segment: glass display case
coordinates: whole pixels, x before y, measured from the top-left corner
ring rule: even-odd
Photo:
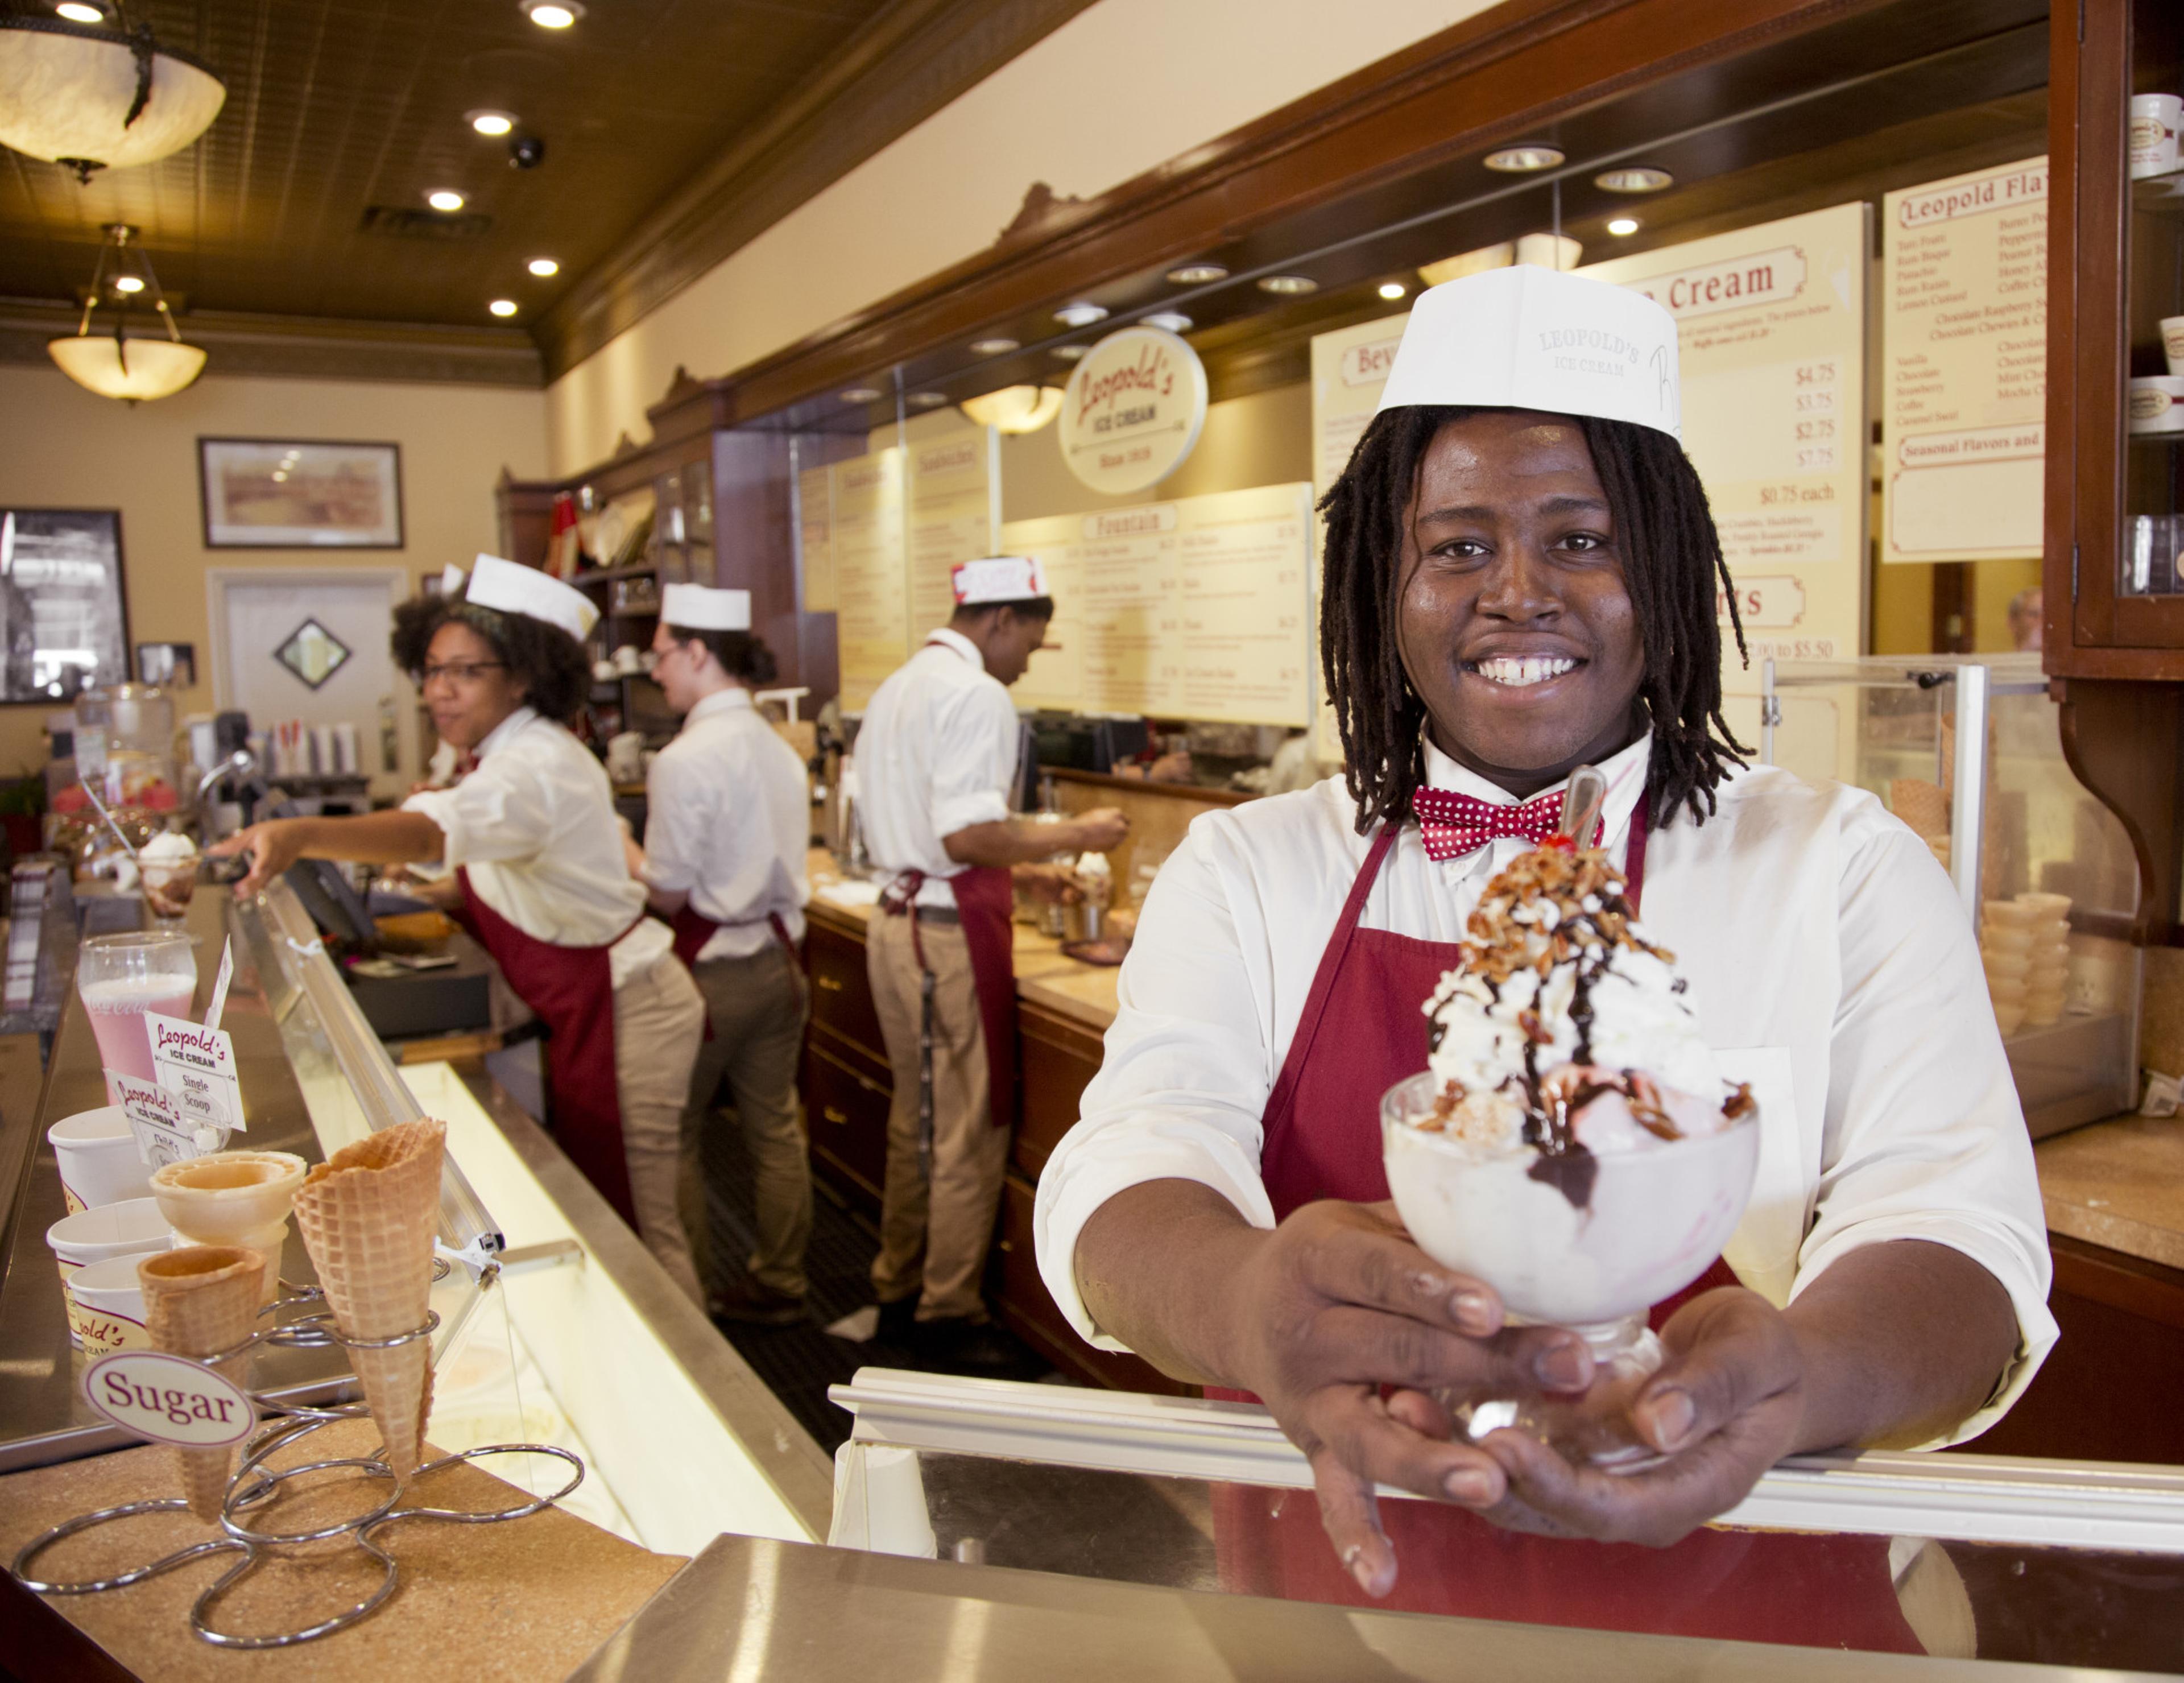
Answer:
[[[1786,1460],[1721,1520],[1665,1550],[1519,1535],[1384,1488],[1381,1520],[1397,1546],[1399,1581],[1388,1601],[1371,1602],[1352,1586],[1322,1535],[1308,1464],[1261,1407],[1237,1403],[1100,1393],[865,1368],[832,1395],[856,1415],[853,1436],[839,1453],[831,1543],[838,1547],[1115,1581],[1545,1626],[1932,1656],[1936,1658],[2184,1670],[2184,1630],[2173,1615],[2184,1592],[2184,1470],[1886,1452]],[[1436,1569],[1424,1538],[1444,1515],[1477,1526],[1462,1569]],[[1511,1558],[1546,1590],[1474,1594],[1484,1580],[1508,1580]],[[1748,1663],[1717,1670],[1695,1663],[1677,1675],[1756,1675]],[[1607,1578],[1617,1593],[1587,1591],[1585,1580]]]
[[[1979,933],[1987,984],[2030,1129],[2035,1138],[2136,1108],[2142,953],[2126,937],[2140,892],[2134,853],[2120,823],[2075,778],[2063,755],[2059,716],[2035,654],[1958,661],[1914,655],[1832,662],[1764,663],[1760,759],[1808,777],[1865,788],[1920,836],[1946,869]]]
[[[2179,162],[2179,132],[2184,124],[2184,29],[2175,6],[2141,4],[2134,9],[2126,149],[2129,198],[2125,264],[2129,378],[2125,397],[2124,526],[2117,589],[2120,595],[2146,596],[2184,594],[2184,162]]]
[[[200,889],[188,914],[199,957],[197,1011],[203,1009],[224,939],[232,939],[237,967],[222,1024],[234,1037],[248,1128],[232,1145],[294,1152],[315,1163],[366,1134],[429,1114],[448,1126],[437,1248],[449,1269],[435,1289],[434,1383],[428,1437],[445,1453],[514,1441],[550,1445],[582,1457],[588,1475],[563,1507],[656,1552],[692,1553],[722,1531],[807,1541],[823,1525],[831,1474],[827,1458],[543,1132],[483,1075],[463,1075],[445,1063],[397,1068],[360,1014],[298,899],[281,883],[262,898],[234,902],[224,889]],[[0,1291],[0,1473],[100,1453],[131,1441],[91,1411],[80,1393],[86,1353],[71,1344],[64,1297],[45,1233],[64,1213],[62,1187],[46,1131],[58,1120],[105,1103],[98,1053],[86,1018],[71,991],[39,1104],[0,1106],[0,1184],[20,1190],[5,1213],[6,1276]],[[276,1348],[254,1359],[252,1387],[289,1403],[348,1399],[355,1389],[338,1351]],[[493,1470],[541,1494],[562,1483],[566,1468],[532,1457],[504,1459]],[[285,1281],[313,1284],[311,1260],[291,1225],[280,1269]]]

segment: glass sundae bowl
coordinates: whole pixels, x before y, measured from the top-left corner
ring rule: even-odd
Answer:
[[[1529,1430],[1571,1460],[1617,1472],[1637,1471],[1666,1458],[1632,1431],[1627,1410],[1664,1356],[1647,1323],[1650,1308],[1696,1281],[1716,1260],[1740,1219],[1752,1188],[1760,1145],[1757,1109],[1748,1104],[1717,1132],[1674,1140],[1642,1135],[1624,1150],[1548,1151],[1531,1144],[1479,1145],[1442,1126],[1441,1078],[1427,1070],[1389,1089],[1381,1103],[1384,1156],[1390,1193],[1414,1242],[1440,1265],[1485,1282],[1501,1296],[1511,1323],[1562,1326],[1581,1336],[1593,1353],[1596,1376],[1585,1392],[1485,1398],[1440,1395],[1459,1428],[1476,1439],[1504,1426]]]

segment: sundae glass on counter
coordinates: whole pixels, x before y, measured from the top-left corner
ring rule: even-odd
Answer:
[[[1580,1335],[1593,1352],[1596,1378],[1585,1393],[1486,1401],[1447,1398],[1458,1423],[1475,1438],[1507,1425],[1531,1430],[1572,1460],[1630,1472],[1663,1458],[1630,1429],[1627,1409],[1663,1358],[1647,1312],[1705,1274],[1737,1224],[1752,1185],[1760,1136],[1750,1091],[1722,1080],[1667,952],[1646,939],[1607,858],[1559,836],[1515,860],[1491,882],[1470,921],[1458,967],[1445,974],[1424,1010],[1430,1021],[1429,1069],[1390,1088],[1381,1103],[1384,1153],[1390,1193],[1414,1241],[1437,1262],[1493,1285],[1514,1322],[1560,1325]]]
[[[187,835],[177,831],[164,831],[150,838],[138,849],[138,861],[146,906],[162,924],[177,923],[185,917],[197,883],[199,855],[195,842]]]

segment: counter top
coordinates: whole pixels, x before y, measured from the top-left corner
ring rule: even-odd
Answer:
[[[2036,1144],[2035,1151],[2048,1229],[2056,1233],[2171,1268],[2184,1268],[2184,1117],[2156,1118],[2126,1115],[2053,1136]]]

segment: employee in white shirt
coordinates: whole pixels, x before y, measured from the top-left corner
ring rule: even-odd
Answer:
[[[1452,282],[1421,295],[1379,413],[1329,499],[1322,629],[1330,697],[1346,748],[1345,781],[1208,815],[1165,864],[1119,978],[1120,1009],[1080,1121],[1046,1165],[1037,1195],[1043,1275],[1079,1331],[1106,1348],[1131,1347],[1170,1374],[1264,1401],[1312,1460],[1323,1522],[1309,1561],[1293,1546],[1272,1567],[1385,1595],[1404,1557],[1406,1605],[1581,1621],[1580,1587],[1612,1594],[1613,1575],[1646,1558],[1678,1559],[1685,1548],[1752,1548],[1765,1558],[1776,1540],[1704,1532],[1668,1557],[1604,1552],[1546,1563],[1446,1507],[1375,1503],[1374,1480],[1458,1505],[1497,1525],[1563,1535],[1667,1543],[1737,1502],[1785,1455],[1843,1445],[1935,1446],[1970,1435],[1996,1418],[2029,1380],[2053,1339],[2042,1201],[1971,931],[1949,883],[1918,838],[1865,794],[1739,764],[1721,715],[1716,592],[1727,587],[1698,478],[1677,443],[1676,326],[1651,300],[1574,276],[1524,267]],[[1422,1006],[1489,878],[1559,816],[1559,792],[1574,766],[1599,764],[1612,780],[1604,844],[1638,882],[1652,936],[1673,950],[1725,1073],[1752,1081],[1761,1101],[1758,1181],[1716,1288],[1667,1320],[1667,1364],[1637,1396],[1631,1424],[1668,1455],[1656,1470],[1613,1478],[1512,1431],[1451,1441],[1437,1388],[1484,1400],[1516,1388],[1582,1389],[1591,1357],[1573,1335],[1511,1330],[1492,1290],[1454,1276],[1410,1244],[1386,1195],[1376,1104],[1386,1087],[1424,1067]],[[1746,1635],[1808,1630],[1811,1619],[1852,1618],[1793,1570],[1755,1586]],[[1869,1563],[1855,1633],[1818,1639],[1896,1646],[1885,1554]],[[1435,1528],[1472,1527],[1452,1556],[1431,1544]]]
[[[693,1073],[683,1131],[697,1141],[706,1186],[709,1309],[738,1321],[785,1325],[805,1318],[805,1257],[813,1218],[808,1151],[795,1089],[808,1003],[798,946],[804,935],[811,824],[807,772],[795,751],[755,709],[752,691],[775,677],[775,660],[764,642],[752,634],[749,593],[672,582],[662,593],[653,676],[683,726],[649,770],[644,847],[631,845],[632,867],[648,884],[652,908],[671,920],[677,955],[692,971],[710,1022]],[[727,1142],[713,1103],[725,1078],[749,1154],[755,1201],[755,1245],[740,1276],[728,1264]]]
[[[972,1372],[1008,1372],[1022,1358],[989,1329],[979,1284],[994,1224],[1016,1103],[1011,875],[1058,851],[1104,851],[1119,844],[1128,828],[1119,811],[1099,808],[1060,825],[1030,825],[1011,816],[1007,792],[1016,783],[1022,733],[1007,693],[1044,642],[1054,605],[1035,559],[995,556],[954,569],[955,614],[872,697],[854,746],[861,825],[870,858],[886,889],[867,936],[867,969],[894,1077],[879,1253],[872,1268],[885,1337],[907,1344],[928,1364]]]
[[[672,1279],[695,1300],[701,1296],[676,1201],[681,1121],[704,1023],[704,1006],[662,924],[644,916],[645,889],[631,874],[605,771],[563,723],[581,708],[591,680],[582,644],[598,614],[582,593],[534,569],[481,554],[463,593],[406,604],[397,614],[393,656],[416,674],[439,737],[476,755],[477,766],[452,788],[417,791],[399,808],[354,817],[277,819],[250,827],[214,850],[251,856],[239,894],[259,889],[301,857],[382,863],[444,862],[455,868],[458,891],[449,908],[493,956],[511,988],[545,1023],[551,1121],[561,1148],[644,1240]]]

